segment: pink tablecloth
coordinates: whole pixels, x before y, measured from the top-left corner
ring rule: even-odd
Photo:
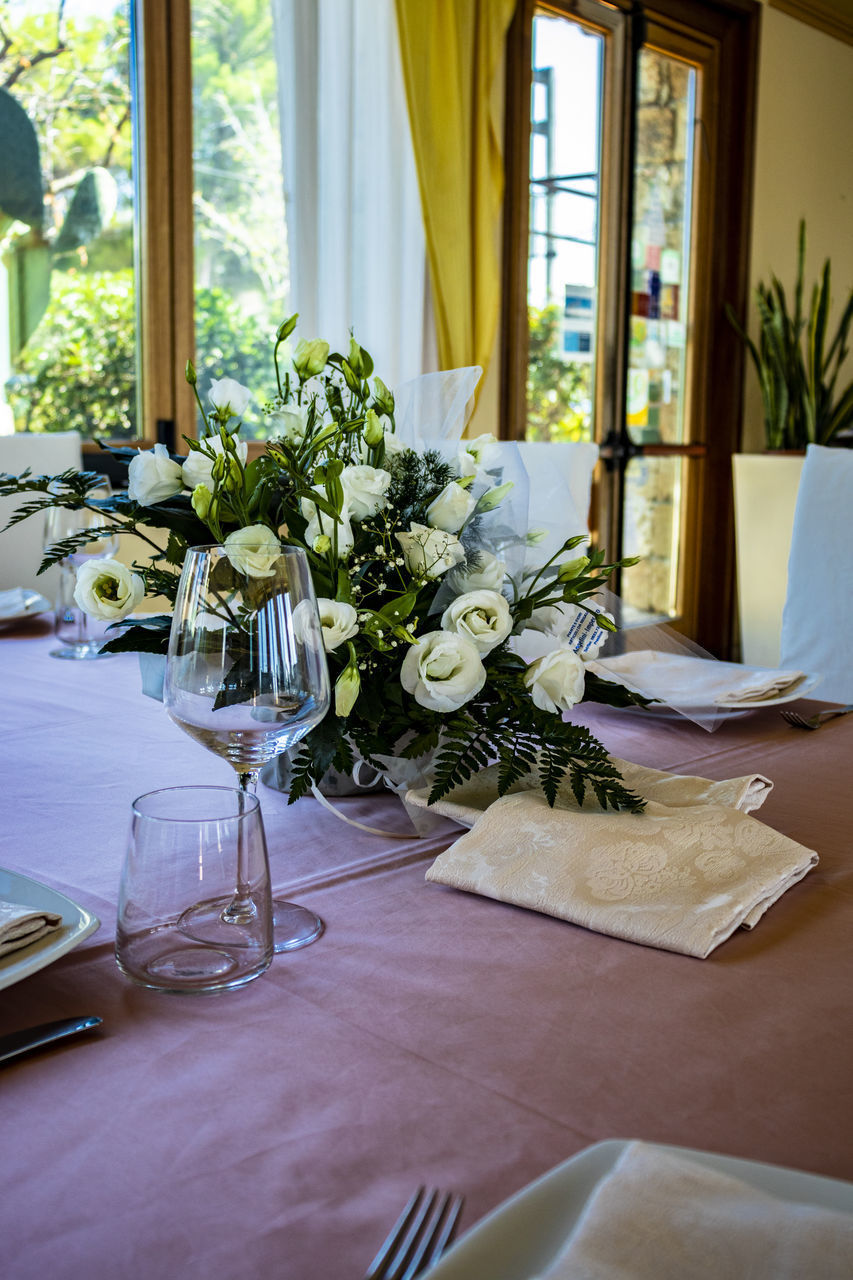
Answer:
[[[51,660],[47,637],[1,636],[3,791],[0,863],[60,889],[102,917],[102,929],[70,955],[0,994],[0,1032],[73,1013],[98,1013],[105,1019],[102,1035],[10,1065],[0,1072],[0,1269],[6,1280],[118,1280],[157,1276],[357,1280],[412,1187],[424,1181],[466,1192],[466,1226],[535,1177],[592,1142],[615,1137],[684,1144],[853,1180],[853,1074],[850,1069],[853,890],[851,859],[853,716],[810,735],[792,730],[771,710],[730,721],[716,733],[599,709],[583,713],[616,754],[635,761],[723,778],[758,769],[777,783],[760,818],[820,852],[820,866],[775,905],[753,933],[739,933],[705,961],[635,946],[509,906],[424,883],[424,868],[457,828],[426,842],[387,841],[355,832],[309,799],[291,808],[276,792],[262,792],[274,880],[324,915],[326,936],[305,951],[276,959],[268,973],[242,991],[214,998],[170,997],[134,988],[116,970],[112,953],[116,895],[131,799],[157,785],[229,780],[231,771],[173,728],[160,705],[141,696],[134,657],[75,664]],[[393,798],[348,802],[347,813],[392,827],[400,813]]]

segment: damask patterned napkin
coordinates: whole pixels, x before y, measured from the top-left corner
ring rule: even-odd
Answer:
[[[717,1280],[721,1277],[748,1277],[752,1280],[846,1280],[853,1274],[853,1215],[778,1199],[736,1178],[643,1143],[631,1143],[593,1192],[564,1249],[538,1280],[672,1280]]]
[[[713,781],[697,776],[672,774],[612,757],[612,762],[620,772],[627,788],[649,801],[656,801],[673,808],[706,804],[717,804],[749,812],[759,808],[772,790],[772,782],[758,773],[721,781]],[[453,820],[464,826],[471,827],[498,797],[498,765],[492,765],[477,774],[430,807],[433,812]],[[408,790],[405,798],[407,804],[427,808],[430,787]],[[510,787],[508,795],[539,788],[535,776],[528,774]],[[570,788],[565,783],[560,793],[560,802],[573,803]]]
[[[60,928],[62,923],[62,915],[53,912],[34,910],[31,907],[0,900],[0,957],[29,945]]]
[[[739,927],[752,928],[771,905],[818,862],[816,854],[750,817],[745,809],[762,803],[755,791],[758,776],[721,783],[658,774],[660,792],[668,792],[669,804],[652,798],[654,777],[643,792],[648,802],[643,814],[605,812],[588,803],[582,810],[565,789],[552,810],[541,792],[525,789],[492,802],[471,829],[435,860],[426,879],[548,914],[615,937],[704,959]]]

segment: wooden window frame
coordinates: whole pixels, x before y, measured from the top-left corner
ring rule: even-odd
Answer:
[[[740,445],[744,349],[725,317],[726,302],[742,313],[747,303],[760,6],[752,0],[651,0],[646,7],[652,45],[656,29],[667,34],[666,53],[681,49],[692,62],[697,53],[713,61],[720,92],[702,103],[705,136],[719,147],[719,161],[710,164],[702,196],[694,202],[693,216],[715,230],[713,260],[696,265],[705,275],[694,284],[695,324],[709,358],[706,366],[689,370],[696,437],[681,446],[644,446],[646,456],[683,454],[687,488],[681,534],[682,566],[678,626],[713,653],[725,658],[732,653],[734,613],[734,532],[730,458]],[[504,225],[504,304],[501,348],[504,416],[500,434],[517,439],[524,431],[527,346],[527,293],[529,141],[532,18],[534,10],[550,10],[589,21],[583,0],[520,0],[508,37],[506,135],[507,180]],[[618,311],[605,295],[599,335],[600,382],[608,380],[613,421],[624,421],[628,309],[628,271],[631,210],[626,208],[632,183],[625,183],[626,147],[633,111],[627,92],[622,98],[617,157],[602,155],[602,178],[618,164],[625,194],[615,230],[607,210],[601,247],[621,258],[621,266],[599,276],[605,290],[619,281]],[[593,503],[593,538],[615,555],[621,542],[621,482],[602,486],[600,466],[596,488],[599,498],[609,492],[612,500]],[[600,441],[608,424],[596,394],[596,434]],[[617,110],[606,82],[604,112]],[[610,8],[626,12],[633,6],[618,0]]]

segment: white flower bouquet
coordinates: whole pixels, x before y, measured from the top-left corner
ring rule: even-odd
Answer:
[[[641,809],[642,801],[626,788],[605,750],[589,731],[563,717],[584,698],[623,705],[641,700],[621,686],[596,678],[586,664],[616,625],[594,598],[614,569],[601,551],[582,553],[583,538],[569,538],[546,564],[529,566],[536,535],[513,527],[509,482],[494,438],[460,439],[464,418],[457,395],[450,435],[432,445],[421,399],[409,397],[405,424],[400,419],[398,400],[374,373],[372,359],[353,337],[346,357],[321,341],[299,342],[289,362],[282,351],[296,324],[295,315],[280,326],[274,343],[275,393],[263,406],[273,434],[262,455],[250,462],[238,432],[251,392],[229,378],[212,383],[203,404],[192,364],[186,367],[205,424],[202,437],[187,441],[187,456],[171,455],[162,444],[149,450],[113,449],[129,463],[128,493],[101,500],[89,496],[98,481],[94,472],[0,478],[0,494],[33,494],[14,516],[15,522],[55,505],[90,509],[150,544],[150,557],[128,568],[109,559],[89,563],[77,584],[77,601],[90,615],[109,620],[118,632],[105,648],[166,653],[170,615],[131,616],[145,593],[173,600],[187,547],[217,542],[240,573],[262,580],[281,542],[303,547],[311,564],[334,695],[331,711],[301,743],[291,771],[290,799],[299,798],[330,769],[347,774],[359,756],[381,770],[377,757],[434,755],[431,801],[437,800],[481,768],[498,761],[500,793],[533,770],[550,804],[566,776],[579,803],[589,788],[603,807]],[[42,568],[69,555],[91,535],[86,530],[49,548]],[[427,375],[439,380],[443,399],[452,375]]]

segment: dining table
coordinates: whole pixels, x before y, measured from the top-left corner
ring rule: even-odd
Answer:
[[[100,927],[66,955],[0,990],[0,1034],[80,1013],[103,1018],[97,1031],[0,1067],[0,1273],[8,1280],[134,1280],[156,1276],[226,1280],[359,1280],[405,1201],[421,1183],[464,1193],[463,1233],[514,1193],[576,1153],[605,1139],[636,1139],[709,1151],[853,1181],[853,782],[853,716],[837,718],[814,733],[790,727],[776,706],[727,714],[712,733],[686,719],[585,703],[570,712],[622,760],[717,780],[758,772],[775,784],[757,818],[818,853],[818,865],[780,897],[753,930],[740,929],[704,960],[622,940],[545,915],[425,880],[431,862],[463,832],[447,818],[419,836],[391,792],[319,801],[259,787],[273,887],[320,913],[326,930],[312,946],[276,956],[266,973],[243,988],[214,995],[173,995],[136,986],[119,972],[114,954],[118,889],[134,797],[165,786],[235,784],[231,768],[185,736],[156,699],[142,695],[136,654],[73,662],[54,660],[49,620],[34,620],[0,634],[3,773],[0,866],[56,889],[99,918]],[[791,702],[796,710],[817,711],[815,702]]]

